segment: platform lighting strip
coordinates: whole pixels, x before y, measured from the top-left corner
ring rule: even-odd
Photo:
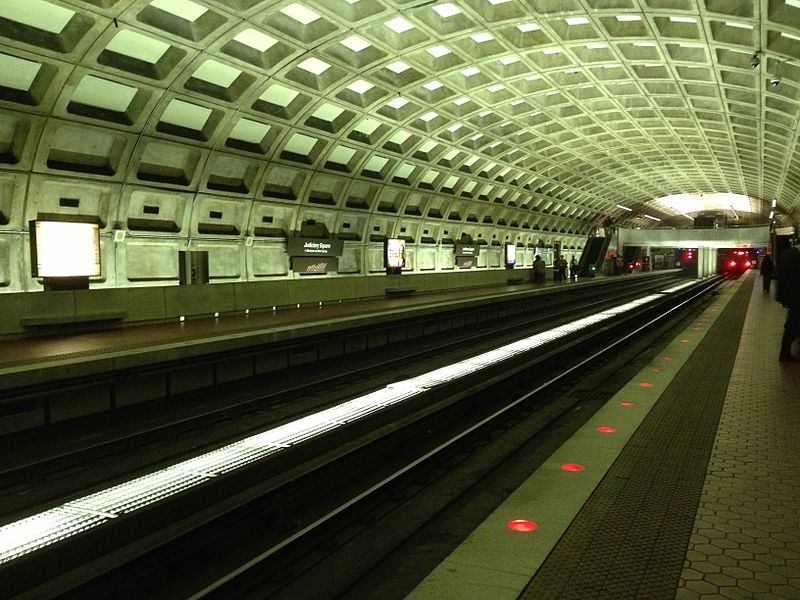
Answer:
[[[663,290],[663,293],[674,293],[682,290],[687,288],[694,284],[693,281],[689,281],[682,284],[679,284],[670,288]]]
[[[91,529],[102,524],[197,486],[213,478],[227,473],[420,394],[431,388],[486,368],[505,360],[662,298],[664,292],[644,297],[541,333],[536,334],[425,374],[388,385],[384,388],[230,444],[212,451],[17,521],[0,527],[0,565]]]

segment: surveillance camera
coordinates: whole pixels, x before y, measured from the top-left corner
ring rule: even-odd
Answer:
[[[754,69],[758,68],[760,64],[760,58],[758,53],[756,53],[751,57],[750,62],[750,66]]]
[[[773,87],[777,87],[781,82],[781,80],[780,76],[776,75],[770,77],[769,82]]]

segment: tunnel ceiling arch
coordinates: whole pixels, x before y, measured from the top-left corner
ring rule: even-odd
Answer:
[[[608,215],[632,225],[656,224],[642,216],[675,217],[680,211],[655,199],[668,194],[730,192],[748,195],[751,212],[765,220],[773,197],[786,220],[797,219],[800,182],[797,123],[800,100],[800,2],[793,0],[459,0],[448,2],[372,0],[308,0],[304,2],[251,0],[4,0],[0,5],[0,170],[52,174],[273,202],[284,207],[295,228],[299,205],[371,215],[366,220],[427,218],[582,235]]]

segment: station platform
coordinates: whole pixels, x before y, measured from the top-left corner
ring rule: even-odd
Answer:
[[[800,364],[777,361],[785,310],[763,290],[757,273],[752,270],[722,292],[708,309],[644,367],[615,396],[547,460],[407,596],[408,600],[521,600],[606,598],[611,599],[800,598]]]

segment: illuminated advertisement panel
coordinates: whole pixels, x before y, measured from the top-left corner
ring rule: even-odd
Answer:
[[[406,240],[390,238],[385,241],[385,267],[388,269],[400,269],[405,267],[406,263]]]
[[[516,263],[516,244],[505,244],[505,263],[507,268],[513,268]]]
[[[46,278],[75,277],[95,277],[101,275],[99,230],[99,225],[94,223],[37,220],[30,222],[32,276]]]

